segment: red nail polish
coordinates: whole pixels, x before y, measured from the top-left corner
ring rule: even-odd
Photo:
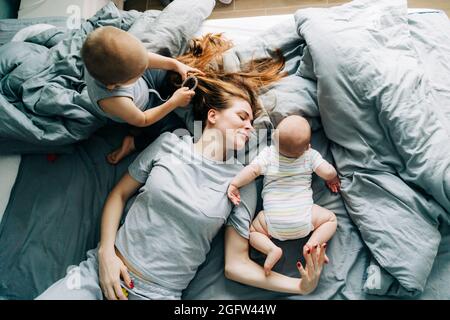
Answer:
[[[324,250],[327,246],[327,243],[324,243],[323,246]]]
[[[134,283],[132,280],[130,283],[130,288],[133,289],[134,287]]]
[[[52,153],[51,154],[47,154],[47,160],[48,162],[52,162],[56,161],[57,157],[57,155]]]
[[[307,254],[310,254],[310,249],[307,249]]]

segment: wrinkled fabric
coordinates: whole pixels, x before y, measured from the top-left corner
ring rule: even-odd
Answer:
[[[145,46],[151,51],[174,56],[184,51],[188,41],[211,12],[215,2],[210,0],[187,5],[188,0],[180,0],[173,3],[162,11],[149,10],[143,13],[119,11],[112,2],[100,10],[77,29],[63,31],[59,28],[49,29],[21,43],[7,43],[0,48],[0,154],[57,151],[62,147],[87,139],[94,131],[106,124],[107,118],[98,112],[89,99],[84,79],[83,64],[80,55],[80,50],[87,35],[96,28],[102,26],[113,26],[132,33],[142,40]]]

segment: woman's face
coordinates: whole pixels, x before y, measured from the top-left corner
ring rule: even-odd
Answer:
[[[250,135],[250,131],[253,130],[252,122],[253,120],[253,112],[248,102],[240,98],[234,98],[230,100],[230,105],[227,109],[219,110],[211,110],[214,114],[209,113],[208,121],[211,128],[219,130],[226,144],[227,149],[239,150],[243,148],[248,140]]]

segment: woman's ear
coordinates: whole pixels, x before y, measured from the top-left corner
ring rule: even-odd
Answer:
[[[210,124],[215,125],[217,121],[217,117],[218,113],[217,112],[215,109],[209,109],[207,115],[207,120]]]

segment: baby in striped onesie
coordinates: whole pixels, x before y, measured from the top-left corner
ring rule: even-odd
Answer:
[[[304,255],[314,250],[324,250],[327,242],[336,231],[337,223],[334,213],[313,203],[311,184],[313,171],[324,180],[332,192],[340,192],[340,181],[334,167],[321,157],[320,153],[310,147],[311,129],[308,122],[301,116],[288,116],[280,122],[273,136],[274,143],[265,149],[231,181],[227,194],[230,200],[234,205],[238,205],[240,201],[239,188],[251,182],[260,175],[264,175],[264,185],[262,193],[264,210],[257,215],[250,228],[250,244],[256,249],[267,255],[264,265],[266,276],[270,274],[271,269],[282,256],[282,250],[271,241],[272,237],[279,240],[291,240],[305,237],[312,233],[303,250]],[[327,256],[324,261],[328,263]]]

